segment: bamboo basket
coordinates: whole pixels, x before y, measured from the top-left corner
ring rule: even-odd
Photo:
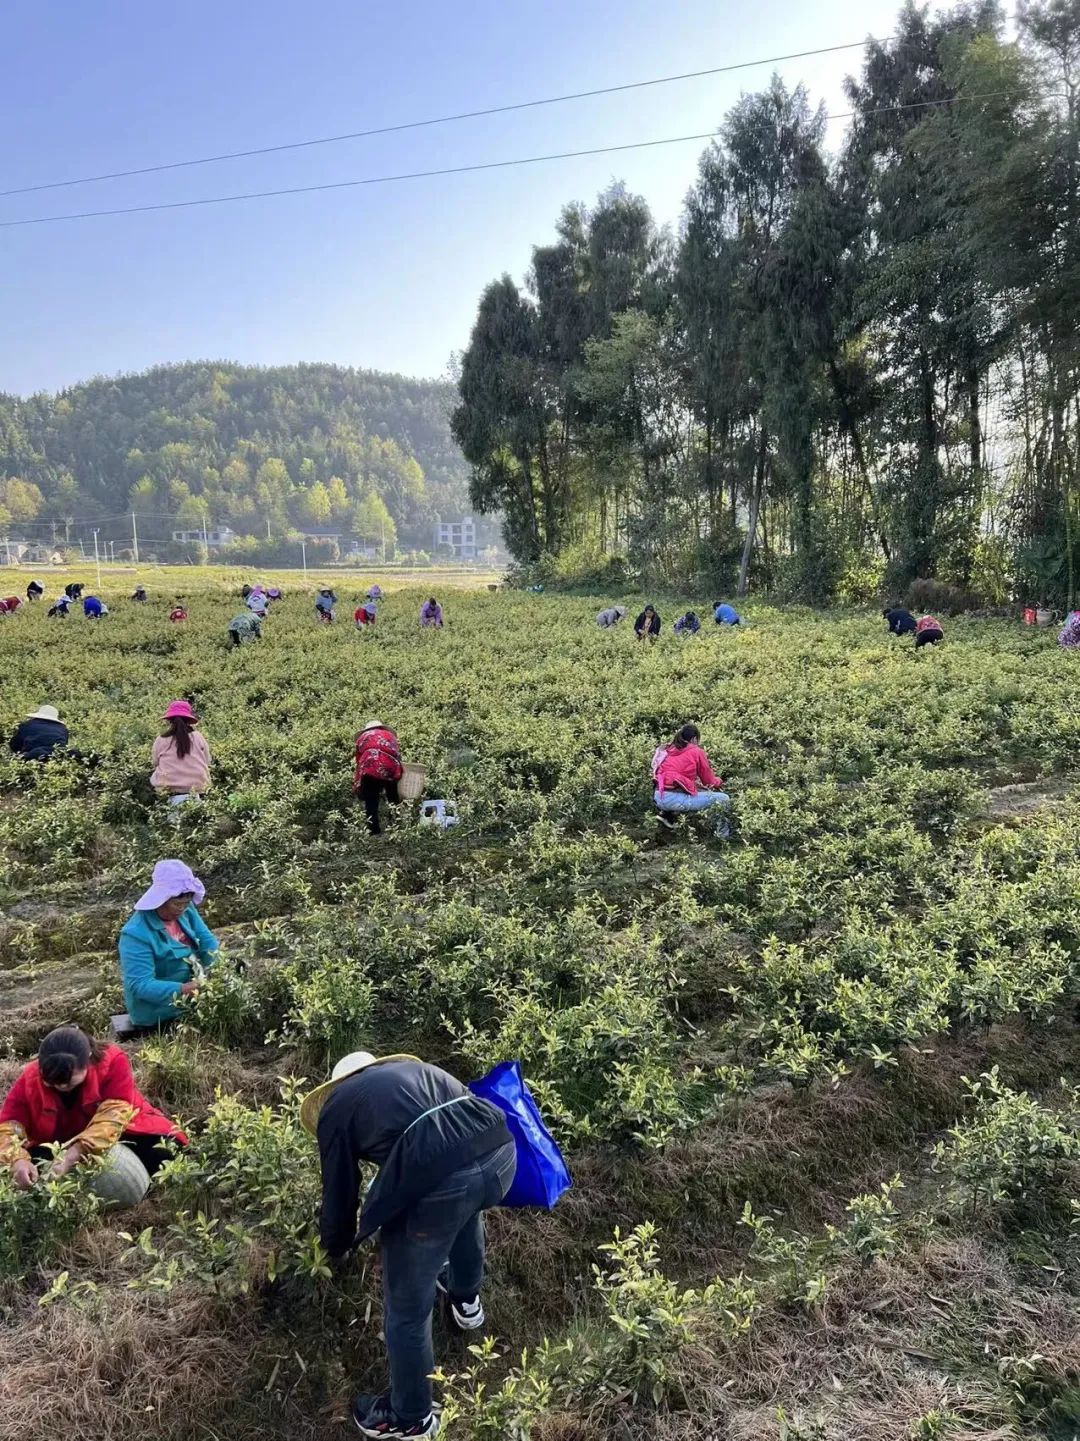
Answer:
[[[416,800],[422,795],[425,786],[426,770],[424,766],[408,763],[404,763],[402,767],[402,774],[398,782],[398,792],[401,799],[406,800]]]

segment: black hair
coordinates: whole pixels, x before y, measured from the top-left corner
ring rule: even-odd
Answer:
[[[696,725],[689,723],[680,728],[676,733],[672,743],[672,749],[681,750],[700,739],[700,731]]]
[[[178,758],[183,759],[191,752],[191,736],[197,725],[197,721],[181,716],[169,717],[166,726],[165,735],[173,738],[175,742],[175,747]]]
[[[656,613],[655,606],[650,603],[644,607],[644,612],[647,613],[651,611],[654,615]]]
[[[431,595],[427,603],[431,605],[439,605],[435,597]]]
[[[67,1086],[76,1071],[83,1070],[101,1059],[104,1053],[104,1045],[95,1041],[77,1026],[69,1025],[54,1029],[42,1040],[38,1054],[39,1072],[44,1083],[51,1086]]]

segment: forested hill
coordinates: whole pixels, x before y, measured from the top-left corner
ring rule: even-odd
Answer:
[[[459,513],[466,504],[468,470],[447,424],[450,387],[442,383],[319,364],[258,368],[210,361],[158,367],[141,374],[95,379],[54,395],[0,398],[0,528],[38,535],[46,522],[114,517],[133,509],[145,518],[148,533],[166,534],[171,522],[227,524],[238,532],[266,536],[268,522],[277,535],[291,528],[332,529],[346,534],[377,530],[387,517],[404,536],[427,537],[433,516]]]

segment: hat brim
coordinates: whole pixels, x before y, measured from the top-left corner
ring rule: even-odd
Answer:
[[[147,911],[156,910],[168,901],[185,892],[176,892],[169,886],[158,883],[151,885],[145,893],[135,902],[134,907],[135,911]],[[205,898],[205,886],[195,877],[195,887],[191,893],[193,897],[193,904],[198,905],[202,903]]]
[[[335,1089],[345,1082],[363,1071],[382,1064],[398,1061],[420,1061],[420,1057],[405,1053],[396,1053],[378,1058],[344,1075],[321,1084],[305,1095],[301,1103],[299,1115],[302,1126],[311,1135],[316,1135],[319,1116],[326,1101]]]

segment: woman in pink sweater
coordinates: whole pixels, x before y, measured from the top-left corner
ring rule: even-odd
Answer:
[[[170,805],[179,805],[190,799],[197,799],[210,785],[211,754],[207,741],[197,729],[198,720],[189,702],[180,700],[171,702],[162,718],[166,723],[165,733],[154,741],[152,751],[154,767],[150,782],[158,789],[170,795]]]
[[[678,731],[670,745],[657,750],[653,757],[654,801],[659,811],[659,823],[670,829],[675,829],[678,815],[716,807],[719,812],[715,832],[718,838],[727,839],[730,835],[729,819],[730,797],[721,789],[723,782],[714,774],[704,750],[699,746],[700,732],[694,724],[686,724]]]

